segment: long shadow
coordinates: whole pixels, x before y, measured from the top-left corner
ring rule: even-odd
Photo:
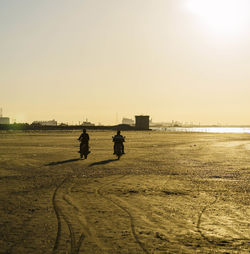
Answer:
[[[45,166],[52,166],[62,164],[68,163],[76,161],[81,160],[80,158],[76,158],[74,159],[66,160],[62,161],[52,162],[49,163],[44,165]]]
[[[117,159],[110,159],[108,160],[107,160],[96,162],[89,164],[89,168],[90,167],[97,165],[102,165],[110,163],[119,160]]]

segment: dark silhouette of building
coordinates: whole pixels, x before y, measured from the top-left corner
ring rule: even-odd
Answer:
[[[149,130],[149,116],[145,115],[138,115],[140,116],[135,116],[136,123],[135,124],[135,128],[139,130]]]

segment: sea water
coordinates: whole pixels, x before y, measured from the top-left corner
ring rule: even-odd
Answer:
[[[250,127],[168,127],[164,128],[162,127],[160,128],[152,128],[152,130],[157,130],[173,132],[197,132],[214,133],[250,133]]]

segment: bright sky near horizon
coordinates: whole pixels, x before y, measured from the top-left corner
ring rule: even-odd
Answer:
[[[246,0],[114,0],[38,0],[0,0],[0,105],[5,115],[20,122],[55,119],[61,122],[78,122],[86,118],[93,123],[114,124],[118,115],[119,123],[122,117],[132,117],[136,114],[149,114],[156,122],[176,120],[207,124],[221,123],[226,124],[250,124],[250,1]]]

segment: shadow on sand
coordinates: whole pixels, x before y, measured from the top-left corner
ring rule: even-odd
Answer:
[[[96,162],[89,164],[89,168],[90,167],[97,165],[101,165],[110,163],[119,160],[117,159],[108,159],[110,160],[105,160],[97,162]]]
[[[46,166],[52,166],[62,164],[68,163],[76,161],[81,160],[80,158],[74,158],[76,159],[65,160],[63,161],[51,162],[47,164],[44,165]]]

